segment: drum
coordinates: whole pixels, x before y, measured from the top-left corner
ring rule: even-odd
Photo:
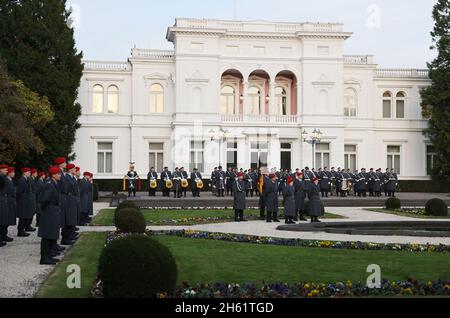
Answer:
[[[189,185],[188,180],[184,179],[182,179],[181,182],[181,187],[184,189],[188,188]]]
[[[201,189],[200,190],[204,188],[204,184],[202,180],[200,179],[196,179],[195,181],[197,189]]]
[[[157,180],[155,179],[151,179],[150,182],[150,188],[152,189],[156,189],[157,187]]]
[[[341,182],[341,191],[345,191],[344,192],[348,191],[348,181],[347,179],[343,179]]]
[[[173,188],[173,184],[172,180],[168,179],[167,181],[166,179],[166,187],[167,189],[171,189]]]

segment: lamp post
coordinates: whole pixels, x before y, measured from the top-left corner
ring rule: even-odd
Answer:
[[[321,129],[314,129],[310,136],[306,129],[302,132],[302,138],[304,143],[311,144],[312,146],[312,167],[310,168],[315,168],[315,152],[316,144],[321,142],[323,134],[320,130]]]
[[[209,132],[210,138],[211,136],[211,141],[215,140],[216,138],[219,142],[219,166],[221,166],[222,152],[222,146],[224,139],[229,138],[227,137],[231,134],[230,133],[228,129],[219,128],[221,129],[211,129]]]

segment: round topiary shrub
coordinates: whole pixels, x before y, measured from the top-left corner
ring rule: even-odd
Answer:
[[[133,208],[124,208],[117,212],[116,222],[116,226],[121,232],[126,233],[136,233],[138,234],[145,233],[146,227],[146,223],[145,218],[141,211]]]
[[[388,198],[385,202],[385,206],[387,210],[396,210],[401,208],[401,203],[400,199],[399,199],[395,197],[390,197],[392,198]]]
[[[134,201],[130,201],[126,200],[119,204],[115,210],[114,215],[114,222],[117,227],[117,220],[118,212],[123,209],[130,208],[136,209],[139,210],[139,208]]]
[[[434,216],[448,216],[448,208],[447,204],[443,200],[436,198],[429,200],[426,204],[425,208],[425,212],[427,215]]]
[[[157,241],[145,235],[132,235],[127,237],[115,240],[105,247],[100,257],[99,264],[99,275],[103,285],[103,295],[107,298],[156,298],[159,293],[166,293],[172,297],[176,286],[177,278],[177,266],[174,258],[169,249]]]
[[[310,207],[310,201],[305,201],[304,210],[305,214],[309,216],[310,214],[309,215]],[[325,209],[324,204],[321,200],[321,216],[324,216],[325,214]]]

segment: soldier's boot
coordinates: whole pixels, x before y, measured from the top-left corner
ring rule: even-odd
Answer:
[[[234,212],[235,218],[235,222],[239,222],[239,214],[238,210],[235,210],[235,214]]]
[[[303,211],[301,209],[300,214],[300,221],[307,221],[307,218],[306,220],[305,215]]]
[[[261,208],[260,209],[260,220],[262,221],[266,219],[265,216],[265,210]]]
[[[277,223],[281,222],[280,221],[278,218],[278,217],[277,213],[273,213],[273,221]]]
[[[272,221],[272,213],[271,212],[267,212],[267,219],[266,219],[268,223],[271,223]]]
[[[244,211],[240,210],[242,211],[239,211],[239,217],[241,222],[247,222],[247,221],[244,217]]]

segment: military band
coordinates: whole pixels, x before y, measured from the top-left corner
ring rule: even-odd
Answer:
[[[54,265],[59,261],[55,257],[61,254],[65,249],[62,245],[71,246],[79,238],[77,225],[85,225],[90,222],[93,214],[93,173],[85,172],[82,179],[80,168],[68,163],[65,158],[58,158],[54,160],[54,165],[48,169],[48,173],[40,172],[36,169],[25,167],[19,170],[21,174],[17,181],[17,187],[14,181],[16,176],[15,168],[4,164],[0,165],[0,248],[15,240],[8,235],[8,227],[17,225],[17,238],[27,238],[31,233],[36,231],[32,226],[34,217],[36,216],[36,227],[38,227],[37,235],[41,238],[41,256],[40,265]],[[61,237],[61,246],[57,243]]]

